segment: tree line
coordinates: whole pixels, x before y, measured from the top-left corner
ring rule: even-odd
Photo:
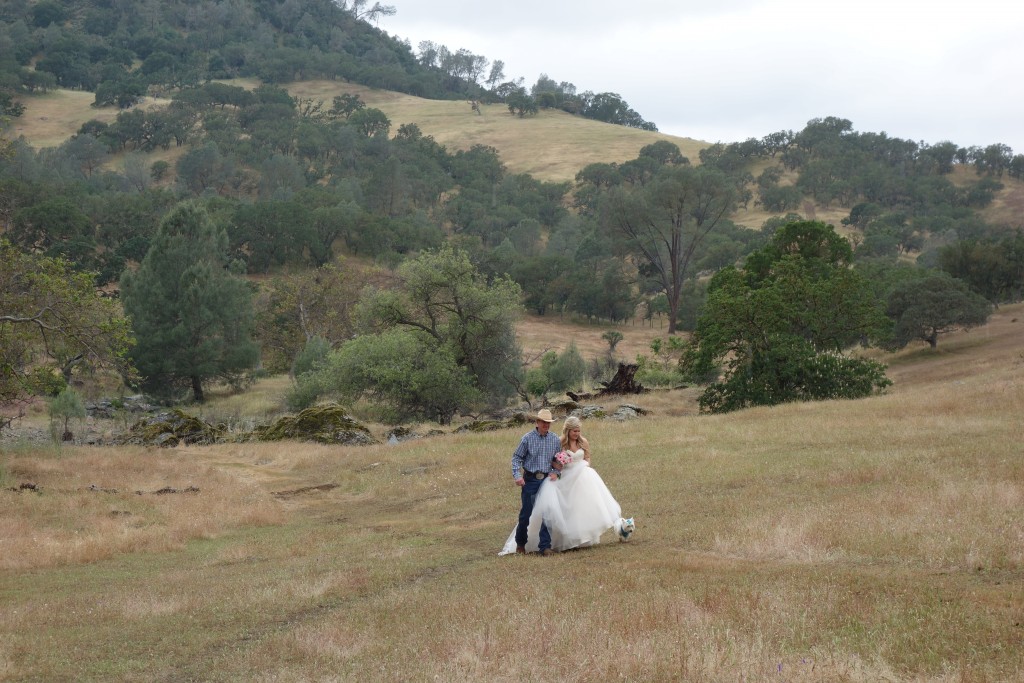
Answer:
[[[993,302],[945,272],[873,256],[858,259],[852,244],[827,225],[787,215],[752,232],[728,220],[742,180],[712,167],[693,167],[672,143],[658,142],[643,148],[638,158],[621,165],[594,164],[580,171],[574,194],[576,211],[550,232],[545,248],[530,240],[535,256],[492,246],[454,234],[436,246],[416,250],[396,269],[353,266],[349,258],[292,271],[284,270],[259,289],[243,278],[253,263],[233,249],[227,223],[217,221],[223,198],[177,199],[160,218],[137,268],[125,268],[119,278],[125,316],[108,309],[109,324],[122,331],[130,319],[134,344],[121,337],[115,351],[95,357],[111,365],[130,359],[140,378],[132,381],[153,394],[171,397],[187,391],[199,402],[211,380],[242,386],[262,358],[266,368],[292,371],[297,383],[290,402],[297,407],[326,396],[350,402],[370,397],[384,407],[388,419],[430,418],[446,423],[458,412],[495,408],[511,397],[543,400],[549,390],[579,380],[580,360],[567,350],[529,371],[514,338],[515,313],[523,303],[545,313],[555,306],[585,305],[587,292],[610,294],[623,315],[631,315],[644,292],[663,298],[673,323],[695,331],[679,362],[678,374],[709,384],[700,403],[711,412],[788,400],[861,396],[882,389],[887,384],[882,366],[846,356],[851,346],[868,344],[895,349],[919,339],[934,346],[940,333],[985,322]],[[27,380],[41,368],[68,368],[65,358],[82,356],[74,342],[66,352],[46,341],[41,348],[24,331],[49,329],[31,317],[32,301],[10,300],[11,311],[0,320],[0,335],[11,335],[12,396],[37,389]],[[991,275],[992,254],[1002,258],[1004,279],[986,291],[996,302],[1019,299],[1024,275],[1024,235],[1018,230],[995,242],[959,242],[940,251],[945,264],[964,268],[982,259]],[[21,243],[22,262],[72,269],[68,255]],[[690,317],[681,315],[684,300],[690,305]],[[477,245],[477,260],[464,244]],[[517,276],[536,294],[527,295]],[[554,298],[537,300],[537,291]]]

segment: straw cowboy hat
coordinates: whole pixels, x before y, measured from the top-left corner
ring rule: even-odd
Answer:
[[[536,416],[536,420],[541,420],[550,423],[554,422],[555,420],[550,410],[546,409],[541,409]]]

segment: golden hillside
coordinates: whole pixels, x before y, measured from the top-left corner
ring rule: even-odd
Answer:
[[[381,109],[392,122],[392,132],[404,124],[416,123],[422,131],[450,149],[467,149],[477,144],[495,147],[511,172],[529,174],[547,181],[569,181],[586,165],[597,162],[620,162],[635,158],[642,147],[662,139],[673,141],[692,162],[698,161],[698,153],[709,143],[593,121],[558,111],[542,111],[536,116],[521,119],[510,114],[504,105],[481,105],[481,114],[476,114],[467,101],[433,100],[336,81],[304,81],[286,86],[292,96],[324,101],[328,105],[340,94],[357,94],[368,106]],[[119,111],[115,108],[92,108],[93,94],[79,91],[58,90],[42,96],[25,99],[26,112],[12,127],[12,137],[24,136],[27,142],[36,147],[56,146],[72,135],[82,124],[91,119],[113,122]],[[146,98],[141,107],[159,106],[162,101]],[[240,80],[233,83],[247,87],[255,86],[255,81]]]
[[[380,109],[391,119],[393,133],[403,124],[412,123],[450,150],[468,149],[477,144],[495,147],[511,173],[527,173],[544,181],[572,181],[579,170],[595,162],[621,162],[635,158],[641,148],[659,140],[673,141],[692,163],[699,163],[699,153],[709,142],[603,123],[553,110],[544,110],[534,117],[521,118],[511,115],[503,104],[481,105],[479,115],[473,111],[468,101],[434,100],[342,82],[317,80],[292,83],[286,87],[293,96],[331,103],[336,95],[357,94],[368,106]],[[10,136],[23,138],[36,148],[60,145],[90,119],[112,122],[119,112],[115,107],[92,108],[93,93],[60,89],[46,94],[25,99],[26,113],[12,125]],[[992,224],[1024,227],[1024,182],[1003,177],[1004,189],[981,215]],[[808,200],[798,211],[806,217],[838,225],[851,208],[837,205],[822,206]],[[758,229],[771,214],[752,203],[733,217],[737,223]],[[974,169],[960,167],[951,177],[957,185],[975,181]],[[171,161],[184,151],[181,147],[155,153],[153,157]],[[166,101],[147,97],[140,106],[147,108],[162,106]],[[258,84],[254,80],[241,79],[231,82],[247,88]]]
[[[521,118],[511,115],[504,104],[481,104],[479,116],[466,101],[430,100],[403,94],[330,81],[310,81],[291,84],[287,89],[295,96],[321,99],[328,104],[341,93],[358,94],[368,105],[382,110],[391,119],[393,131],[403,124],[416,123],[422,131],[450,149],[465,149],[478,144],[494,147],[499,150],[502,159],[512,172],[529,174],[542,180],[553,181],[571,181],[578,171],[589,164],[599,162],[620,162],[635,158],[641,148],[659,140],[670,140],[693,162],[697,162],[699,151],[710,143],[604,123],[553,110],[542,110],[537,116]]]

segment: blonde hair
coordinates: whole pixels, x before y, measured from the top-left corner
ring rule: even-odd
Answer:
[[[568,445],[569,437],[569,430],[578,428],[582,430],[582,423],[579,417],[574,416],[569,416],[564,420],[562,434],[560,442],[563,449]]]

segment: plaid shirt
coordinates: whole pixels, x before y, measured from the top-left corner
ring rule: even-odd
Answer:
[[[523,436],[511,459],[511,468],[513,479],[523,478],[522,470],[527,470],[533,472],[550,472],[552,457],[561,450],[560,437],[556,434],[550,431],[542,437],[536,428]]]

